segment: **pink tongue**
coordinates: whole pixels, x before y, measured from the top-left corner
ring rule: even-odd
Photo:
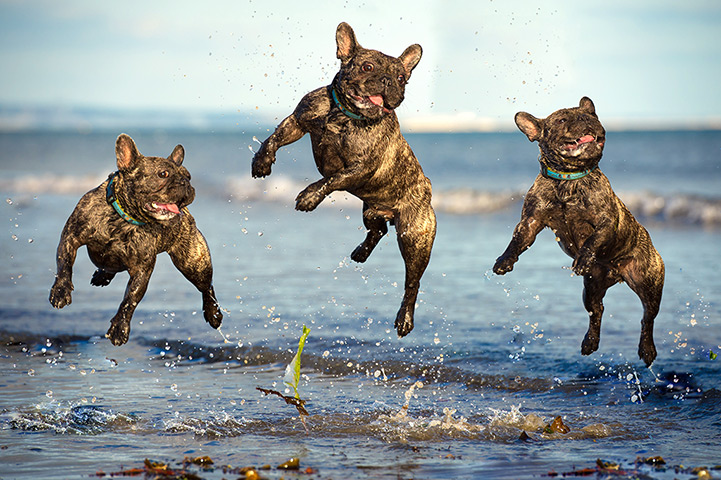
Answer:
[[[180,212],[176,204],[155,204],[159,207],[169,211],[175,214],[179,214]]]
[[[383,106],[383,97],[379,95],[375,95],[373,96],[368,96],[369,101],[378,106]]]
[[[590,142],[594,141],[594,137],[590,135],[585,135],[578,140],[579,144],[589,143]]]

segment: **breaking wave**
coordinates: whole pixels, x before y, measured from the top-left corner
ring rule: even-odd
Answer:
[[[618,191],[619,196],[635,216],[644,221],[711,227],[721,227],[721,198],[682,194],[663,195],[647,191]],[[435,188],[433,194],[433,205],[437,212],[459,215],[479,215],[518,210],[526,191],[493,191],[468,188],[446,189]],[[310,183],[281,176],[275,176],[261,181],[248,178],[233,177],[224,180],[224,184],[218,188],[204,188],[203,195],[213,194],[224,200],[230,198],[245,202],[262,202],[294,204],[297,194]],[[80,196],[98,185],[105,179],[105,175],[68,176],[64,175],[40,174],[0,180],[0,190],[7,195],[17,195],[21,199],[30,195],[49,194]],[[326,208],[361,207],[361,201],[347,192],[339,191],[329,196],[319,207]]]
[[[661,195],[650,192],[618,192],[619,196],[633,213],[640,219],[652,221],[717,227],[721,226],[721,198],[710,198],[683,194]],[[461,215],[476,215],[491,214],[519,208],[526,191],[508,191],[498,192],[465,188],[456,189],[433,189],[433,207],[438,212]],[[293,204],[297,194],[307,186],[307,182],[298,182],[281,176],[261,182],[239,178],[228,180],[225,191],[230,196],[251,201],[261,201]],[[355,206],[360,207],[361,201],[346,192],[334,192],[320,207]]]

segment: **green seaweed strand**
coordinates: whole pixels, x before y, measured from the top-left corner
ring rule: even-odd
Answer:
[[[299,340],[298,349],[296,354],[290,363],[286,368],[284,379],[284,383],[288,386],[293,388],[295,398],[300,399],[297,387],[300,379],[300,360],[304,345],[310,330],[306,325],[303,325],[302,334]]]

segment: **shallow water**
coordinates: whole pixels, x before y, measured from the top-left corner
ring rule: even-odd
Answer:
[[[2,211],[7,227],[0,243],[4,265],[0,283],[0,453],[2,478],[80,478],[142,466],[145,458],[176,464],[185,457],[211,456],[216,470],[194,470],[204,478],[228,478],[219,466],[278,465],[292,457],[300,458],[301,472],[265,471],[266,478],[309,477],[302,469],[314,468],[313,478],[530,478],[594,467],[599,457],[655,478],[691,477],[690,467],[721,464],[721,400],[719,359],[710,359],[721,350],[718,260],[721,250],[719,132],[610,133],[602,168],[622,198],[647,227],[667,266],[663,304],[654,329],[659,356],[650,371],[637,357],[641,303],[624,284],[608,292],[599,352],[585,358],[579,353],[588,318],[581,302],[582,283],[548,231],[543,233],[506,277],[491,274],[492,261],[504,250],[520,212],[520,199],[538,171],[533,146],[520,134],[407,135],[433,184],[439,228],[430,266],[423,278],[414,332],[399,340],[391,327],[402,296],[403,266],[394,237],[387,235],[365,265],[354,264],[348,256],[363,237],[359,202],[337,194],[309,215],[293,211],[293,197],[317,176],[306,142],[280,152],[273,176],[263,181],[249,179],[252,136],[265,137],[263,132],[232,135],[173,132],[131,133],[145,154],[165,155],[182,142],[197,194],[191,210],[209,243],[214,260],[216,293],[226,313],[221,335],[207,326],[200,312],[200,296],[164,255],[160,257],[147,294],[134,316],[129,344],[114,348],[103,336],[122,296],[127,274],[102,289],[88,285],[94,268],[82,251],[75,265],[73,304],[56,311],[46,302],[54,271],[54,252],[62,225],[80,196],[114,170],[114,134],[0,134]],[[281,381],[295,351],[303,323],[312,329],[303,353],[300,393],[310,414],[303,425],[295,408],[255,390],[259,387],[287,392]],[[663,456],[669,466],[684,465],[680,471],[632,465],[637,457]],[[543,433],[557,415],[571,430],[567,433]]]

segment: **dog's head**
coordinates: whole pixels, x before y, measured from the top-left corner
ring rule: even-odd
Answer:
[[[377,119],[392,111],[400,105],[404,98],[405,87],[413,70],[420,60],[422,53],[421,46],[417,44],[411,45],[398,58],[386,55],[376,50],[366,49],[360,46],[351,27],[346,23],[341,23],[336,30],[337,57],[341,60],[341,69],[334,80],[333,85],[343,105],[350,106],[353,112],[368,119]]]
[[[146,157],[140,154],[132,138],[123,133],[116,140],[116,156],[119,175],[115,193],[123,205],[129,209],[131,214],[147,221],[169,221],[182,214],[182,209],[194,201],[195,192],[190,183],[190,173],[182,164],[184,157],[184,148],[178,144],[168,158],[156,157]]]
[[[538,141],[541,152],[540,162],[553,170],[568,171],[577,171],[596,167],[601,158],[605,139],[605,131],[596,114],[593,102],[587,97],[582,97],[578,107],[561,109],[553,113],[544,119],[537,118],[525,112],[516,113],[515,121],[519,129],[532,141]]]

